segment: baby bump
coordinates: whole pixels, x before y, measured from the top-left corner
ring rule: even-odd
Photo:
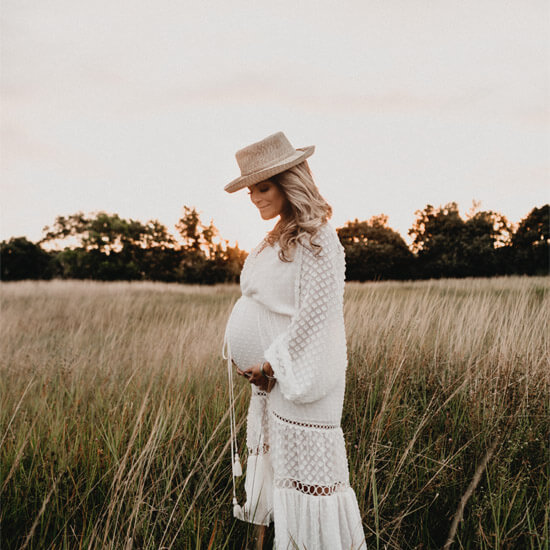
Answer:
[[[274,313],[252,298],[243,295],[234,305],[227,327],[227,336],[233,360],[242,369],[246,369],[253,365],[263,361],[263,353],[277,335],[284,331],[290,320],[289,316]]]

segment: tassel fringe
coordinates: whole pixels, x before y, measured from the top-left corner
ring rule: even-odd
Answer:
[[[238,453],[235,453],[233,462],[232,467],[233,476],[236,477],[242,476],[242,467],[240,461],[240,459]]]
[[[224,336],[224,341],[222,351],[223,358],[227,360],[228,377],[229,387],[229,399],[231,443],[232,476],[233,494],[233,513],[235,518],[243,519],[243,511],[237,500],[236,496],[235,477],[242,476],[242,468],[238,452],[234,400],[233,375],[232,359],[230,346],[226,327],[226,332]]]

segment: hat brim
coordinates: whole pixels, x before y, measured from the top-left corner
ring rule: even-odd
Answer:
[[[231,193],[265,180],[298,164],[313,154],[316,146],[310,146],[302,148],[297,148],[296,153],[280,162],[248,175],[239,177],[235,179],[225,186],[224,190]]]

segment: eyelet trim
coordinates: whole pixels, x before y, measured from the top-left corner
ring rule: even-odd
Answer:
[[[337,492],[344,491],[349,488],[349,484],[341,481],[335,483],[331,485],[314,485],[306,484],[300,481],[286,478],[288,479],[276,479],[274,483],[276,488],[285,489],[294,489],[305,494],[317,496],[330,496]]]
[[[290,424],[302,427],[310,428],[323,429],[336,429],[341,427],[337,425],[325,424],[302,422],[294,420],[283,418],[273,411],[272,410],[272,415],[280,421]]]

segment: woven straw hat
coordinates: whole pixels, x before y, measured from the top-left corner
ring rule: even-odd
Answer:
[[[265,180],[300,163],[313,154],[315,146],[295,149],[286,137],[283,132],[277,132],[236,152],[235,156],[241,171],[241,176],[232,181],[224,187],[225,191],[231,193],[243,188]]]

